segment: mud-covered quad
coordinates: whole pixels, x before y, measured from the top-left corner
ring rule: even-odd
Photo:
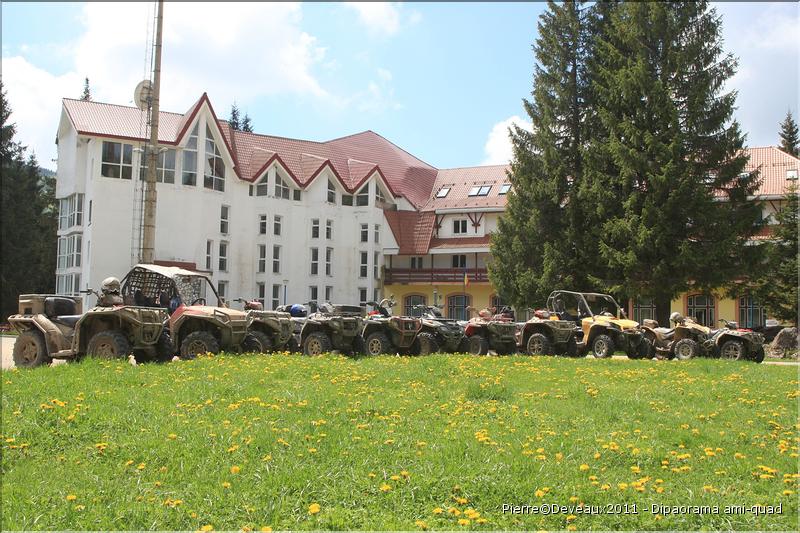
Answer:
[[[481,310],[478,315],[467,322],[464,331],[469,340],[469,352],[478,355],[487,355],[490,349],[495,351],[499,355],[506,355],[515,353],[517,349],[517,325],[514,321],[510,309],[506,308],[499,313],[492,315],[492,310],[486,309]]]
[[[579,351],[585,349],[591,350],[594,356],[599,358],[610,357],[617,350],[623,351],[631,358],[635,359],[647,357],[650,353],[650,345],[638,323],[627,318],[624,312],[611,295],[595,293],[584,293],[561,290],[555,290],[549,296],[547,302],[547,310],[555,314],[562,320],[572,321],[578,326],[577,339]]]
[[[388,310],[395,306],[395,301],[390,298],[383,300],[379,303],[373,302],[366,302],[375,309],[364,322],[362,336],[364,343],[364,353],[368,355],[391,354],[399,353],[417,355],[419,348],[417,338],[422,326],[420,319],[414,317],[400,316],[392,316]]]
[[[170,314],[168,323],[173,344],[183,357],[205,353],[217,353],[222,350],[241,351],[261,351],[261,344],[248,331],[250,321],[246,312],[229,308],[220,298],[208,277],[200,273],[175,267],[147,264],[138,264],[122,279],[122,295],[125,301],[149,307],[167,308]]]
[[[546,310],[536,310],[532,318],[525,323],[521,329],[519,346],[521,350],[530,355],[562,355],[573,357],[579,355],[577,340],[578,328],[574,322],[567,320],[561,320],[557,315]]]
[[[262,304],[257,300],[246,300],[242,298],[233,300],[243,304],[248,320],[248,334],[243,342],[243,351],[264,353],[294,348],[290,344],[293,334],[294,326],[289,313],[277,311],[265,311]]]
[[[363,316],[363,309],[359,306],[323,303],[318,306],[310,301],[311,312],[303,321],[300,336],[300,343],[305,355],[317,355],[335,350],[348,354],[354,354],[363,352],[363,342],[361,336],[364,321]]]
[[[119,358],[134,354],[138,360],[167,360],[173,355],[170,337],[164,326],[167,316],[165,310],[123,305],[119,294],[119,281],[113,278],[104,282],[105,295],[99,295],[98,305],[82,313],[82,298],[48,294],[26,294],[20,296],[18,313],[9,317],[9,322],[19,334],[14,345],[13,358],[16,367],[33,367],[48,364],[54,359],[77,359],[85,355],[103,358]]]
[[[442,351],[450,353],[460,352],[465,353],[469,351],[469,341],[464,333],[464,329],[457,320],[444,318],[439,308],[434,306],[415,305],[414,310],[421,310],[423,314],[419,317],[421,324],[421,329],[416,338],[417,349],[416,354],[425,355]]]
[[[723,328],[709,331],[710,338],[701,346],[703,353],[725,359],[738,360],[751,360],[758,363],[762,362],[765,356],[764,343],[765,338],[763,334],[744,328],[739,328],[737,323],[721,319],[719,321],[725,324]]]

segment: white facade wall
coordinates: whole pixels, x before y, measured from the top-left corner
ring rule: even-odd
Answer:
[[[384,222],[383,209],[375,206],[375,190],[381,178],[376,173],[369,178],[369,205],[364,207],[343,206],[340,199],[344,189],[327,168],[302,193],[299,201],[275,196],[275,175],[281,172],[292,189],[298,188],[277,162],[264,172],[268,185],[268,196],[250,196],[250,183],[236,178],[221,135],[215,130],[215,140],[225,160],[225,192],[206,189],[203,185],[203,140],[208,112],[199,113],[198,171],[195,186],[181,185],[182,146],[177,147],[175,184],[157,183],[156,260],[194,262],[201,271],[206,271],[206,242],[213,241],[210,275],[214,283],[227,282],[226,299],[258,297],[258,283],[263,283],[266,308],[272,308],[273,286],[278,286],[278,303],[308,302],[312,285],[318,287],[318,300],[326,300],[326,287],[330,287],[330,301],[342,303],[359,303],[361,287],[367,291],[367,300],[372,300],[381,286],[375,275],[375,254],[378,254],[378,277],[383,263],[382,246],[394,243]],[[77,193],[84,194],[82,224],[59,231],[59,236],[78,233],[82,236],[81,265],[57,269],[57,276],[80,274],[79,288],[97,288],[108,275],[120,278],[138,261],[138,235],[143,183],[138,179],[141,143],[108,138],[78,136],[68,119],[62,119],[58,142],[57,198],[65,198]],[[133,179],[108,178],[101,175],[103,141],[133,144]],[[219,241],[228,242],[228,260],[226,270],[219,269]],[[319,272],[311,276],[310,251],[312,246],[319,248]],[[221,205],[230,206],[227,234],[220,232]],[[266,272],[258,273],[259,244],[267,246]],[[327,203],[328,179],[337,187],[336,204]],[[280,269],[273,273],[273,248],[280,245]],[[360,254],[367,252],[367,277],[360,277]],[[268,216],[266,236],[259,233],[259,217],[262,213]],[[311,238],[311,221],[320,219],[320,237]],[[360,242],[360,224],[369,224],[368,242]],[[331,274],[327,276],[325,262],[327,248],[332,248]],[[275,215],[282,217],[280,236],[274,235],[273,227]],[[333,235],[326,239],[326,223],[332,221]],[[383,186],[384,197],[392,198]],[[60,292],[74,292],[61,286]],[[377,226],[379,243],[374,241]],[[87,304],[95,304],[92,296]]]

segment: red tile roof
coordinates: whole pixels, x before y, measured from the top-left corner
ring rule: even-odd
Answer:
[[[433,231],[435,220],[435,213],[428,211],[419,212],[415,211],[395,211],[385,210],[384,214],[398,244],[400,255],[427,255]]]
[[[798,184],[798,179],[792,180],[787,179],[787,171],[794,170],[796,176],[800,171],[800,159],[784,152],[778,148],[773,146],[748,148],[750,158],[745,170],[749,172],[758,169],[762,181],[756,196],[783,196],[791,183]]]
[[[504,208],[506,204],[506,195],[498,195],[501,185],[509,182],[507,172],[510,168],[508,165],[468,167],[439,170],[430,197],[423,210],[491,208]],[[487,196],[468,196],[470,191],[474,186],[487,185],[492,186]],[[450,189],[446,196],[442,198],[436,198],[437,193],[445,186]]]

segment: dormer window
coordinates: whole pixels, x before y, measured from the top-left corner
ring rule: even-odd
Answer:
[[[276,172],[275,193],[275,198],[290,199],[290,188],[282,178]]]
[[[336,189],[334,185],[329,178],[328,182],[327,197],[327,202],[329,203],[336,204]]]
[[[206,133],[205,156],[204,187],[208,189],[219,191],[224,191],[225,185],[225,168],[223,159],[211,132],[210,128],[207,125]]]
[[[796,169],[790,169],[786,171],[786,179],[789,180],[797,180],[798,178],[798,170]]]
[[[448,194],[450,191],[450,187],[444,187],[440,188],[436,195],[436,198],[445,198]]]
[[[507,183],[503,183],[505,184],[502,184],[500,189],[498,193],[499,195],[503,195],[507,194],[511,187],[511,184]]]
[[[197,165],[198,129],[198,124],[196,124],[189,136],[186,146],[183,151],[183,161],[182,184],[192,186],[196,185]]]
[[[250,186],[250,196],[268,196],[268,175],[265,174],[262,180],[258,183]]]
[[[379,205],[387,202],[382,191],[381,187],[376,183],[375,186],[375,199],[376,205]]]
[[[369,192],[368,185],[364,185],[360,191],[356,195],[356,206],[367,206],[369,203]]]

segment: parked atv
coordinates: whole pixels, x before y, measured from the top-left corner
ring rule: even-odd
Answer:
[[[361,334],[364,321],[362,308],[358,306],[324,303],[317,307],[314,303],[310,302],[312,311],[305,320],[301,330],[300,343],[305,355],[318,355],[335,350],[348,354],[361,353],[363,349]]]
[[[415,354],[425,355],[442,351],[451,353],[456,352],[465,353],[469,351],[469,340],[464,333],[464,329],[460,326],[456,320],[444,318],[439,308],[434,306],[415,305],[414,309],[422,310],[421,320],[421,329],[417,336]]]
[[[365,320],[362,335],[364,342],[364,350],[367,355],[392,354],[396,353],[417,354],[419,347],[416,341],[422,327],[421,320],[413,317],[397,316],[391,316],[389,309],[397,303],[392,298],[383,300],[379,303],[373,302],[367,302],[367,304],[373,306],[375,310]]]
[[[205,353],[217,353],[222,350],[239,351],[244,347],[261,346],[253,336],[248,334],[249,319],[246,312],[228,308],[219,296],[208,277],[200,273],[179,268],[150,264],[138,264],[122,279],[122,296],[125,301],[139,301],[155,307],[167,307],[169,311],[169,327],[174,347],[184,357]],[[213,301],[214,305],[207,305],[207,296]]]
[[[739,328],[738,323],[720,319],[726,327],[708,332],[711,338],[702,345],[705,353],[725,359],[738,360],[751,360],[757,363],[761,363],[765,356],[764,345],[764,335],[753,331],[749,329]]]
[[[671,359],[688,360],[701,354],[703,344],[708,338],[710,329],[682,316],[674,311],[670,316],[670,323],[674,326],[670,328],[658,327],[658,322],[651,319],[644,320],[642,326],[645,336],[650,343],[651,356]]]
[[[547,302],[547,310],[556,314],[560,319],[574,322],[579,328],[577,341],[579,350],[586,348],[590,349],[595,357],[601,358],[610,357],[618,349],[623,351],[632,359],[644,358],[650,354],[650,343],[644,336],[638,323],[627,318],[624,311],[610,295],[594,293],[583,293],[561,290],[555,290],[549,296]]]
[[[284,349],[292,353],[298,353],[302,351],[302,345],[301,338],[302,328],[307,319],[308,311],[306,306],[308,306],[316,311],[317,307],[315,302],[310,302],[307,304],[295,304],[278,306],[275,311],[289,313],[292,326],[292,335],[288,341]]]
[[[171,357],[172,348],[169,332],[163,327],[168,315],[162,310],[123,305],[119,294],[120,282],[115,278],[108,278],[103,283],[101,294],[91,289],[83,292],[98,295],[98,305],[83,314],[81,298],[60,295],[40,294],[26,294],[19,297],[19,313],[9,317],[9,322],[19,334],[13,348],[13,359],[16,367],[34,367],[50,363],[54,359],[77,359],[85,355],[109,359],[123,357],[133,354],[139,359],[165,360]]]
[[[578,332],[574,322],[559,319],[557,315],[546,310],[536,310],[532,318],[522,326],[519,342],[520,349],[531,355],[550,355],[555,354],[576,357],[579,353],[576,339]]]
[[[469,339],[469,352],[476,355],[487,355],[490,349],[495,351],[499,355],[507,355],[517,352],[517,327],[510,309],[506,307],[497,314],[492,314],[492,310],[488,309],[481,310],[478,315],[467,322],[465,329],[465,334]]]
[[[234,300],[243,304],[248,320],[248,333],[242,344],[242,350],[248,352],[266,353],[272,351],[287,349],[287,345],[292,337],[294,325],[291,320],[289,313],[276,311],[263,311],[263,305],[257,300],[246,300],[241,297]]]

